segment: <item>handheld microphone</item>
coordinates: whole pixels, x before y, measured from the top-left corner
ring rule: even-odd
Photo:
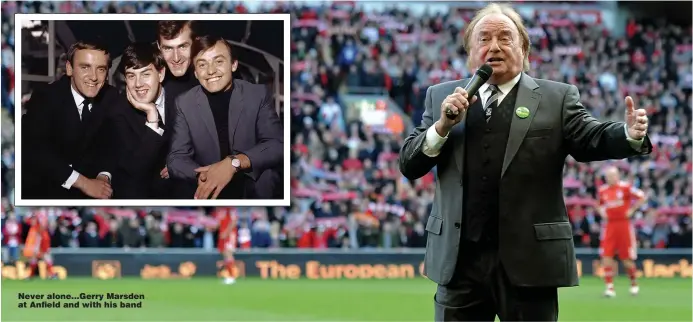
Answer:
[[[466,86],[465,90],[468,94],[468,99],[471,99],[472,96],[476,95],[476,93],[483,84],[486,83],[493,73],[493,68],[486,63],[479,68]],[[448,118],[453,120],[458,116],[455,114],[450,109],[446,109],[445,113]]]

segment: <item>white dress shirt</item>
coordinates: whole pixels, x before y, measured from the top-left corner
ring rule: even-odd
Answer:
[[[435,122],[434,125],[429,127],[426,133],[426,135],[422,149],[422,153],[429,157],[437,157],[440,153],[442,147],[448,138],[448,133],[445,137],[441,137],[437,132],[435,128]],[[505,97],[519,81],[522,75],[521,73],[505,84],[498,85],[500,92],[498,95],[497,104],[499,105]],[[480,88],[478,92],[483,106],[493,93],[489,88],[489,84],[485,83]],[[627,124],[623,126],[627,139],[630,144],[636,151],[640,151],[644,141],[643,139],[637,140],[632,139],[628,134],[627,128]]]
[[[165,126],[165,100],[164,89],[163,86],[161,92],[155,103],[154,103],[161,119],[161,121]],[[145,125],[157,133],[162,136],[165,130],[159,127],[158,128],[158,124],[151,123],[145,122]]]
[[[71,90],[81,121],[84,107],[85,98],[71,86]],[[61,186],[66,189],[71,189],[71,188],[77,180],[80,175],[77,171],[73,170],[71,174],[68,178]],[[99,175],[105,175],[110,182],[113,176],[108,172],[100,172]],[[90,112],[92,108],[92,104],[88,104],[87,108],[88,108]],[[72,167],[71,163],[69,166]]]

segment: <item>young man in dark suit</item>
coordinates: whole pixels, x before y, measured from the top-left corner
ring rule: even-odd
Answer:
[[[115,89],[106,83],[110,62],[110,55],[106,46],[97,42],[79,41],[72,45],[68,52],[66,67],[66,76],[35,91],[26,105],[26,113],[22,118],[22,186],[22,197],[26,199],[59,199],[110,198],[112,194],[110,182],[112,178],[111,137],[106,119],[112,104],[117,96]]]
[[[114,198],[123,199],[171,199],[171,186],[165,162],[171,132],[166,127],[172,123],[175,112],[172,107],[175,98],[163,88],[162,83],[165,79],[166,69],[165,63],[157,48],[149,43],[136,43],[128,46],[124,51],[120,65],[126,81],[125,97],[121,97],[113,112],[112,119],[115,132],[117,151],[117,159],[116,178],[113,183],[115,190]]]
[[[195,37],[195,26],[194,21],[177,21],[159,21],[157,25],[157,46],[165,62],[167,69],[163,85],[165,89],[176,96],[198,85],[199,81],[195,78],[191,63],[191,48],[193,40]]]
[[[157,25],[157,39],[156,44],[166,64],[166,75],[162,84],[168,95],[174,99],[183,93],[191,89],[199,84],[191,65],[191,49],[193,41],[196,35],[196,27],[194,21],[177,20],[171,21],[159,21]],[[178,199],[188,199],[193,197],[196,187],[195,185],[176,178],[170,178],[169,180],[173,186],[173,198]],[[174,100],[168,100],[172,104]]]

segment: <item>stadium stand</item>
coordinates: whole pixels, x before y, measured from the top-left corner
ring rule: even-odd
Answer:
[[[397,171],[397,152],[409,127],[420,122],[427,87],[438,82],[467,77],[461,31],[474,12],[460,9],[443,16],[390,9],[380,13],[361,11],[353,2],[330,6],[305,8],[287,4],[262,4],[266,12],[288,12],[292,13],[291,84],[291,164],[292,208],[266,208],[240,209],[242,247],[425,247],[424,223],[432,205],[434,174],[410,183]],[[647,193],[648,202],[635,217],[639,245],[644,248],[691,247],[691,102],[691,26],[676,26],[666,21],[628,21],[625,30],[611,30],[602,22],[598,12],[584,15],[558,11],[536,13],[525,18],[533,42],[530,75],[578,85],[584,105],[599,119],[622,119],[623,96],[633,94],[636,102],[650,110],[650,135],[655,148],[653,155],[616,162],[629,180]],[[191,247],[214,248],[213,209],[46,209],[56,220],[52,224],[54,247]],[[31,214],[32,209],[13,208],[14,155],[13,118],[14,100],[14,64],[13,13],[60,12],[84,13],[249,12],[242,4],[191,2],[152,3],[83,1],[79,2],[6,2],[2,4],[2,192],[3,244],[7,242],[6,222]],[[600,227],[593,205],[597,187],[602,183],[600,171],[606,163],[580,164],[569,158],[566,162],[564,187],[577,246],[597,247]]]

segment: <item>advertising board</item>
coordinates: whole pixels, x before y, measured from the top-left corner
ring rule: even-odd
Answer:
[[[253,277],[265,279],[402,279],[423,278],[423,251],[390,252],[304,252],[294,250],[289,252],[275,251],[255,251],[236,254],[236,264],[239,277]],[[86,253],[73,251],[54,254],[54,270],[60,279],[71,277],[92,277],[98,279],[111,279],[125,277],[139,277],[143,279],[181,279],[197,277],[222,277],[226,275],[220,255],[212,252],[178,252],[172,251],[164,253],[115,251],[110,249],[101,253],[94,249]],[[681,252],[648,253],[637,260],[638,276],[648,278],[670,278],[679,277],[690,278],[692,271],[690,250],[681,250]],[[580,276],[602,276],[598,255],[591,253],[578,253],[578,272]],[[19,262],[13,265],[1,266],[2,279],[23,279],[30,275],[27,263]],[[45,263],[39,263],[39,275],[42,279],[47,277]],[[622,266],[617,272],[623,274]]]

